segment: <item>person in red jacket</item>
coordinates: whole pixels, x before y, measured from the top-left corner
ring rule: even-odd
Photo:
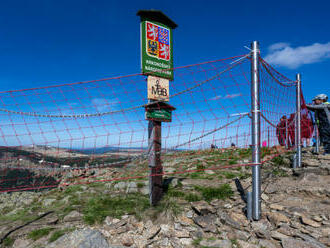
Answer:
[[[285,129],[287,118],[286,116],[282,116],[279,123],[278,124],[276,128],[276,135],[278,139],[278,141],[281,146],[285,146],[286,140],[286,129]]]
[[[312,118],[309,118],[307,113],[303,114],[302,113],[301,120],[301,133],[302,145],[304,142],[302,141],[306,140],[306,146],[310,146],[310,140],[312,137],[314,129],[313,123],[311,119]]]

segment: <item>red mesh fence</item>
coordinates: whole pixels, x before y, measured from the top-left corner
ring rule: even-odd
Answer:
[[[140,178],[149,176],[148,159],[148,122],[145,118],[145,105],[148,101],[146,76],[139,74],[127,76],[77,83],[13,91],[0,92],[0,192],[49,188],[61,185]],[[162,122],[162,157],[164,168],[164,174],[181,173],[250,165],[251,122],[249,117],[251,97],[250,92],[250,59],[244,55],[174,69],[174,81],[170,82],[170,104],[175,107],[171,122]],[[261,110],[263,117],[261,125],[261,134],[262,146],[274,146],[281,143],[276,127],[280,122],[281,116],[288,116],[295,113],[295,84],[277,72],[261,59],[260,68],[261,94]],[[229,151],[233,151],[232,147],[241,148],[238,152],[243,154],[241,161],[234,158]],[[190,156],[196,163],[188,164],[184,156]],[[199,158],[205,158],[204,164],[200,165]]]
[[[295,149],[295,141],[296,95],[296,82],[289,79],[282,75],[263,60],[261,58],[261,66],[260,79],[261,93],[260,97],[262,118],[261,127],[262,132],[261,135],[262,145],[267,146],[267,142],[271,147],[278,144],[283,146],[287,145],[287,148]],[[311,113],[307,110],[304,98],[301,91],[301,133],[302,143],[306,139],[306,145],[310,144],[310,139],[312,138],[314,131],[313,123]]]

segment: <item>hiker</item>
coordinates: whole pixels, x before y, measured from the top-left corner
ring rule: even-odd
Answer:
[[[324,147],[324,155],[329,155],[330,153],[330,103],[326,101],[328,100],[328,96],[325,94],[319,94],[313,98],[313,105],[307,105],[307,108],[312,111],[315,112],[315,117],[320,136],[320,140]]]
[[[286,126],[287,118],[286,116],[282,116],[280,119],[280,121],[277,125],[276,130],[276,135],[278,139],[278,141],[281,146],[285,146],[286,142]]]

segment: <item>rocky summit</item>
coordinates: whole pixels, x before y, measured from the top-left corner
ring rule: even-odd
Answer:
[[[62,248],[66,247],[79,248],[159,247],[164,248],[196,247],[279,248],[321,248],[330,247],[330,156],[316,155],[306,148],[303,153],[303,168],[291,169],[291,154],[284,154],[270,160],[262,166],[262,218],[258,221],[248,221],[245,215],[246,204],[236,188],[233,178],[239,178],[245,191],[251,191],[251,168],[247,166],[223,170],[209,170],[165,178],[164,195],[160,203],[154,207],[149,207],[148,182],[144,180],[137,180],[67,186],[40,192],[22,192],[4,193],[0,195],[0,231],[1,247],[30,248],[44,247],[49,248]],[[206,168],[209,162],[208,156],[216,156],[216,151],[208,151],[213,154],[204,154],[197,156],[187,155],[183,158],[179,156],[165,156],[163,163],[166,170],[173,171],[180,164],[192,168]],[[93,176],[106,177],[108,171],[96,170]],[[237,155],[237,162],[248,158]],[[243,154],[237,150],[233,154]],[[74,181],[72,174],[69,180]]]

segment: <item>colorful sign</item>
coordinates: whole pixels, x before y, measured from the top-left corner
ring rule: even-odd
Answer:
[[[147,21],[146,20],[141,22],[141,53],[142,74],[149,74],[173,80],[173,71],[170,69],[173,68],[173,56],[172,33],[172,29],[163,24],[155,22]]]
[[[160,121],[165,122],[171,122],[172,118],[172,112],[171,110],[163,109],[152,109],[145,112],[146,118],[148,120]]]
[[[170,80],[162,78],[148,75],[148,99],[150,100],[154,100],[169,101],[169,81]]]

